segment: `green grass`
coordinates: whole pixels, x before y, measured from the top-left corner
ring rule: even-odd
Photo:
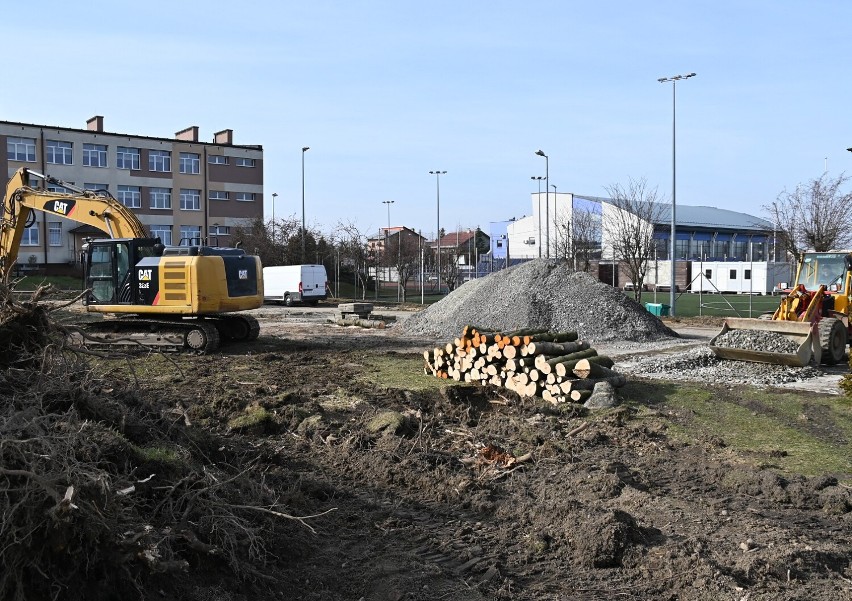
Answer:
[[[435,390],[451,385],[458,385],[459,383],[452,380],[440,379],[430,375],[423,375],[423,369],[424,361],[422,356],[412,356],[389,355],[365,358],[365,367],[360,379],[378,386],[414,391]]]
[[[650,405],[673,418],[669,429],[673,435],[687,441],[711,437],[723,440],[726,446],[759,465],[772,466],[786,472],[806,475],[835,474],[847,479],[852,478],[852,456],[848,452],[848,441],[852,435],[852,403],[844,397],[799,392],[793,393],[753,389],[721,390],[681,384],[633,382],[624,391],[629,402],[643,409]]]
[[[709,316],[740,317],[756,317],[762,313],[775,310],[779,305],[781,296],[761,295],[702,294],[682,293],[676,296],[676,316],[689,317],[702,315]],[[660,292],[655,295],[652,291],[641,294],[641,304],[650,303],[670,304],[670,296],[668,292]],[[632,297],[632,293],[627,292],[628,296]]]
[[[60,290],[75,291],[82,291],[82,278],[67,276],[42,276],[37,275],[33,276],[25,276],[19,279],[15,279],[15,290],[20,292],[29,291],[34,291],[40,286],[52,284]]]

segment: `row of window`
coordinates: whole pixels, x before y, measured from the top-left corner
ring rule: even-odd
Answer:
[[[128,208],[142,208],[142,194],[140,186],[119,185],[117,191],[117,199]],[[149,209],[171,209],[172,189],[152,187],[148,189],[149,203]],[[201,210],[201,190],[181,188],[179,193],[181,210]],[[247,192],[234,192],[235,201],[244,202],[254,202],[257,194]],[[208,196],[209,200],[228,201],[231,193],[220,191],[211,191]]]
[[[179,244],[185,246],[195,243],[201,238],[201,226],[187,225],[181,225]],[[149,226],[151,237],[159,237],[165,245],[172,245],[172,225],[155,225]],[[40,229],[36,224],[24,230],[20,246],[40,246]],[[62,227],[61,222],[48,222],[48,244],[52,247],[58,247],[62,245]],[[209,228],[210,235],[230,235],[230,226],[216,225]]]
[[[137,209],[142,207],[142,187],[130,185],[117,185],[116,199],[129,208]],[[165,188],[153,187],[148,189],[149,209],[171,209],[172,188]],[[180,209],[185,210],[201,210],[201,190],[180,188]],[[232,193],[224,191],[209,191],[208,200],[229,201]],[[233,192],[234,199],[239,202],[254,202],[257,194],[246,192]],[[109,184],[103,183],[84,183],[83,189],[96,191],[100,190],[109,191]],[[49,184],[46,189],[51,192],[68,193],[73,191],[54,184]]]
[[[704,273],[705,277],[708,281],[712,281],[713,275],[713,269],[705,269]],[[729,280],[736,280],[738,271],[737,269],[729,269]],[[751,280],[751,269],[743,269],[743,279],[747,280]]]
[[[36,162],[36,138],[9,137],[7,141],[7,157],[9,161]],[[46,140],[46,162],[50,164],[73,165],[73,142]],[[82,166],[108,168],[108,145],[83,143]],[[132,147],[117,146],[115,155],[116,167],[120,169],[141,170],[141,149]],[[171,151],[148,150],[148,170],[152,172],[172,172],[172,155]],[[199,174],[201,158],[198,153],[179,152],[179,173],[188,174]],[[228,165],[231,158],[223,155],[208,155],[208,164]],[[251,158],[234,157],[235,165],[239,167],[256,167],[256,160]]]

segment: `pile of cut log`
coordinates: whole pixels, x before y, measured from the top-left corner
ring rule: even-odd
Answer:
[[[504,333],[484,330],[471,326],[465,326],[460,337],[445,345],[423,352],[425,361],[424,374],[441,378],[504,387],[524,397],[539,396],[554,404],[566,402],[585,402],[591,395],[597,382],[607,382],[616,388],[626,385],[625,377],[613,370],[614,362],[609,357],[601,355],[586,342],[579,340],[576,332],[555,333],[542,329],[528,329]]]

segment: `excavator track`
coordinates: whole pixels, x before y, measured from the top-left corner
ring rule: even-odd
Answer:
[[[259,325],[255,317],[244,315],[214,315],[202,319],[184,320],[168,320],[133,317],[123,317],[85,324],[71,335],[71,344],[93,348],[106,348],[126,351],[153,350],[161,352],[193,352],[199,354],[208,354],[216,351],[222,342],[255,340],[259,333]]]

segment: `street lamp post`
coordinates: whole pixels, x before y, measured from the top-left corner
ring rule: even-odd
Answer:
[[[302,176],[302,220],[301,243],[301,263],[305,264],[305,185],[305,152],[311,148],[306,146],[301,148],[302,152],[301,168]]]
[[[546,258],[550,258],[549,229],[549,157],[540,149],[535,152],[536,155],[544,157],[546,161],[546,174],[545,178],[546,182],[546,223],[545,227],[546,247]]]
[[[541,180],[545,180],[545,176],[531,176],[531,180],[537,180],[538,182],[538,239],[537,237],[538,255],[540,259],[542,255],[541,252],[542,245],[541,226],[540,197],[541,187]]]
[[[388,259],[389,232],[391,226],[390,215],[390,205],[394,203],[394,200],[387,200],[381,202],[387,206],[388,224],[386,231],[385,238],[385,245],[384,252],[386,260]],[[390,282],[390,264],[388,261],[388,268],[387,281]]]
[[[447,173],[447,171],[434,170],[428,172],[436,176],[436,193],[437,215],[437,232],[436,236],[437,240],[437,285],[438,293],[440,296],[441,288],[441,276],[440,269],[441,247],[440,218],[440,176]]]
[[[272,193],[272,242],[274,246],[276,240],[275,237],[275,205],[278,194],[276,193]]]
[[[555,237],[554,252],[554,258],[559,259],[559,245],[558,247],[559,231],[558,227],[559,221],[558,217],[557,204],[558,200],[557,195],[557,185],[550,185],[554,191],[554,233]]]
[[[670,255],[671,265],[670,298],[670,315],[675,316],[676,283],[675,270],[676,230],[676,85],[677,81],[694,77],[697,73],[690,73],[688,74],[659,78],[658,82],[662,83],[671,82],[673,95],[672,98],[673,115],[672,124],[672,194]]]

